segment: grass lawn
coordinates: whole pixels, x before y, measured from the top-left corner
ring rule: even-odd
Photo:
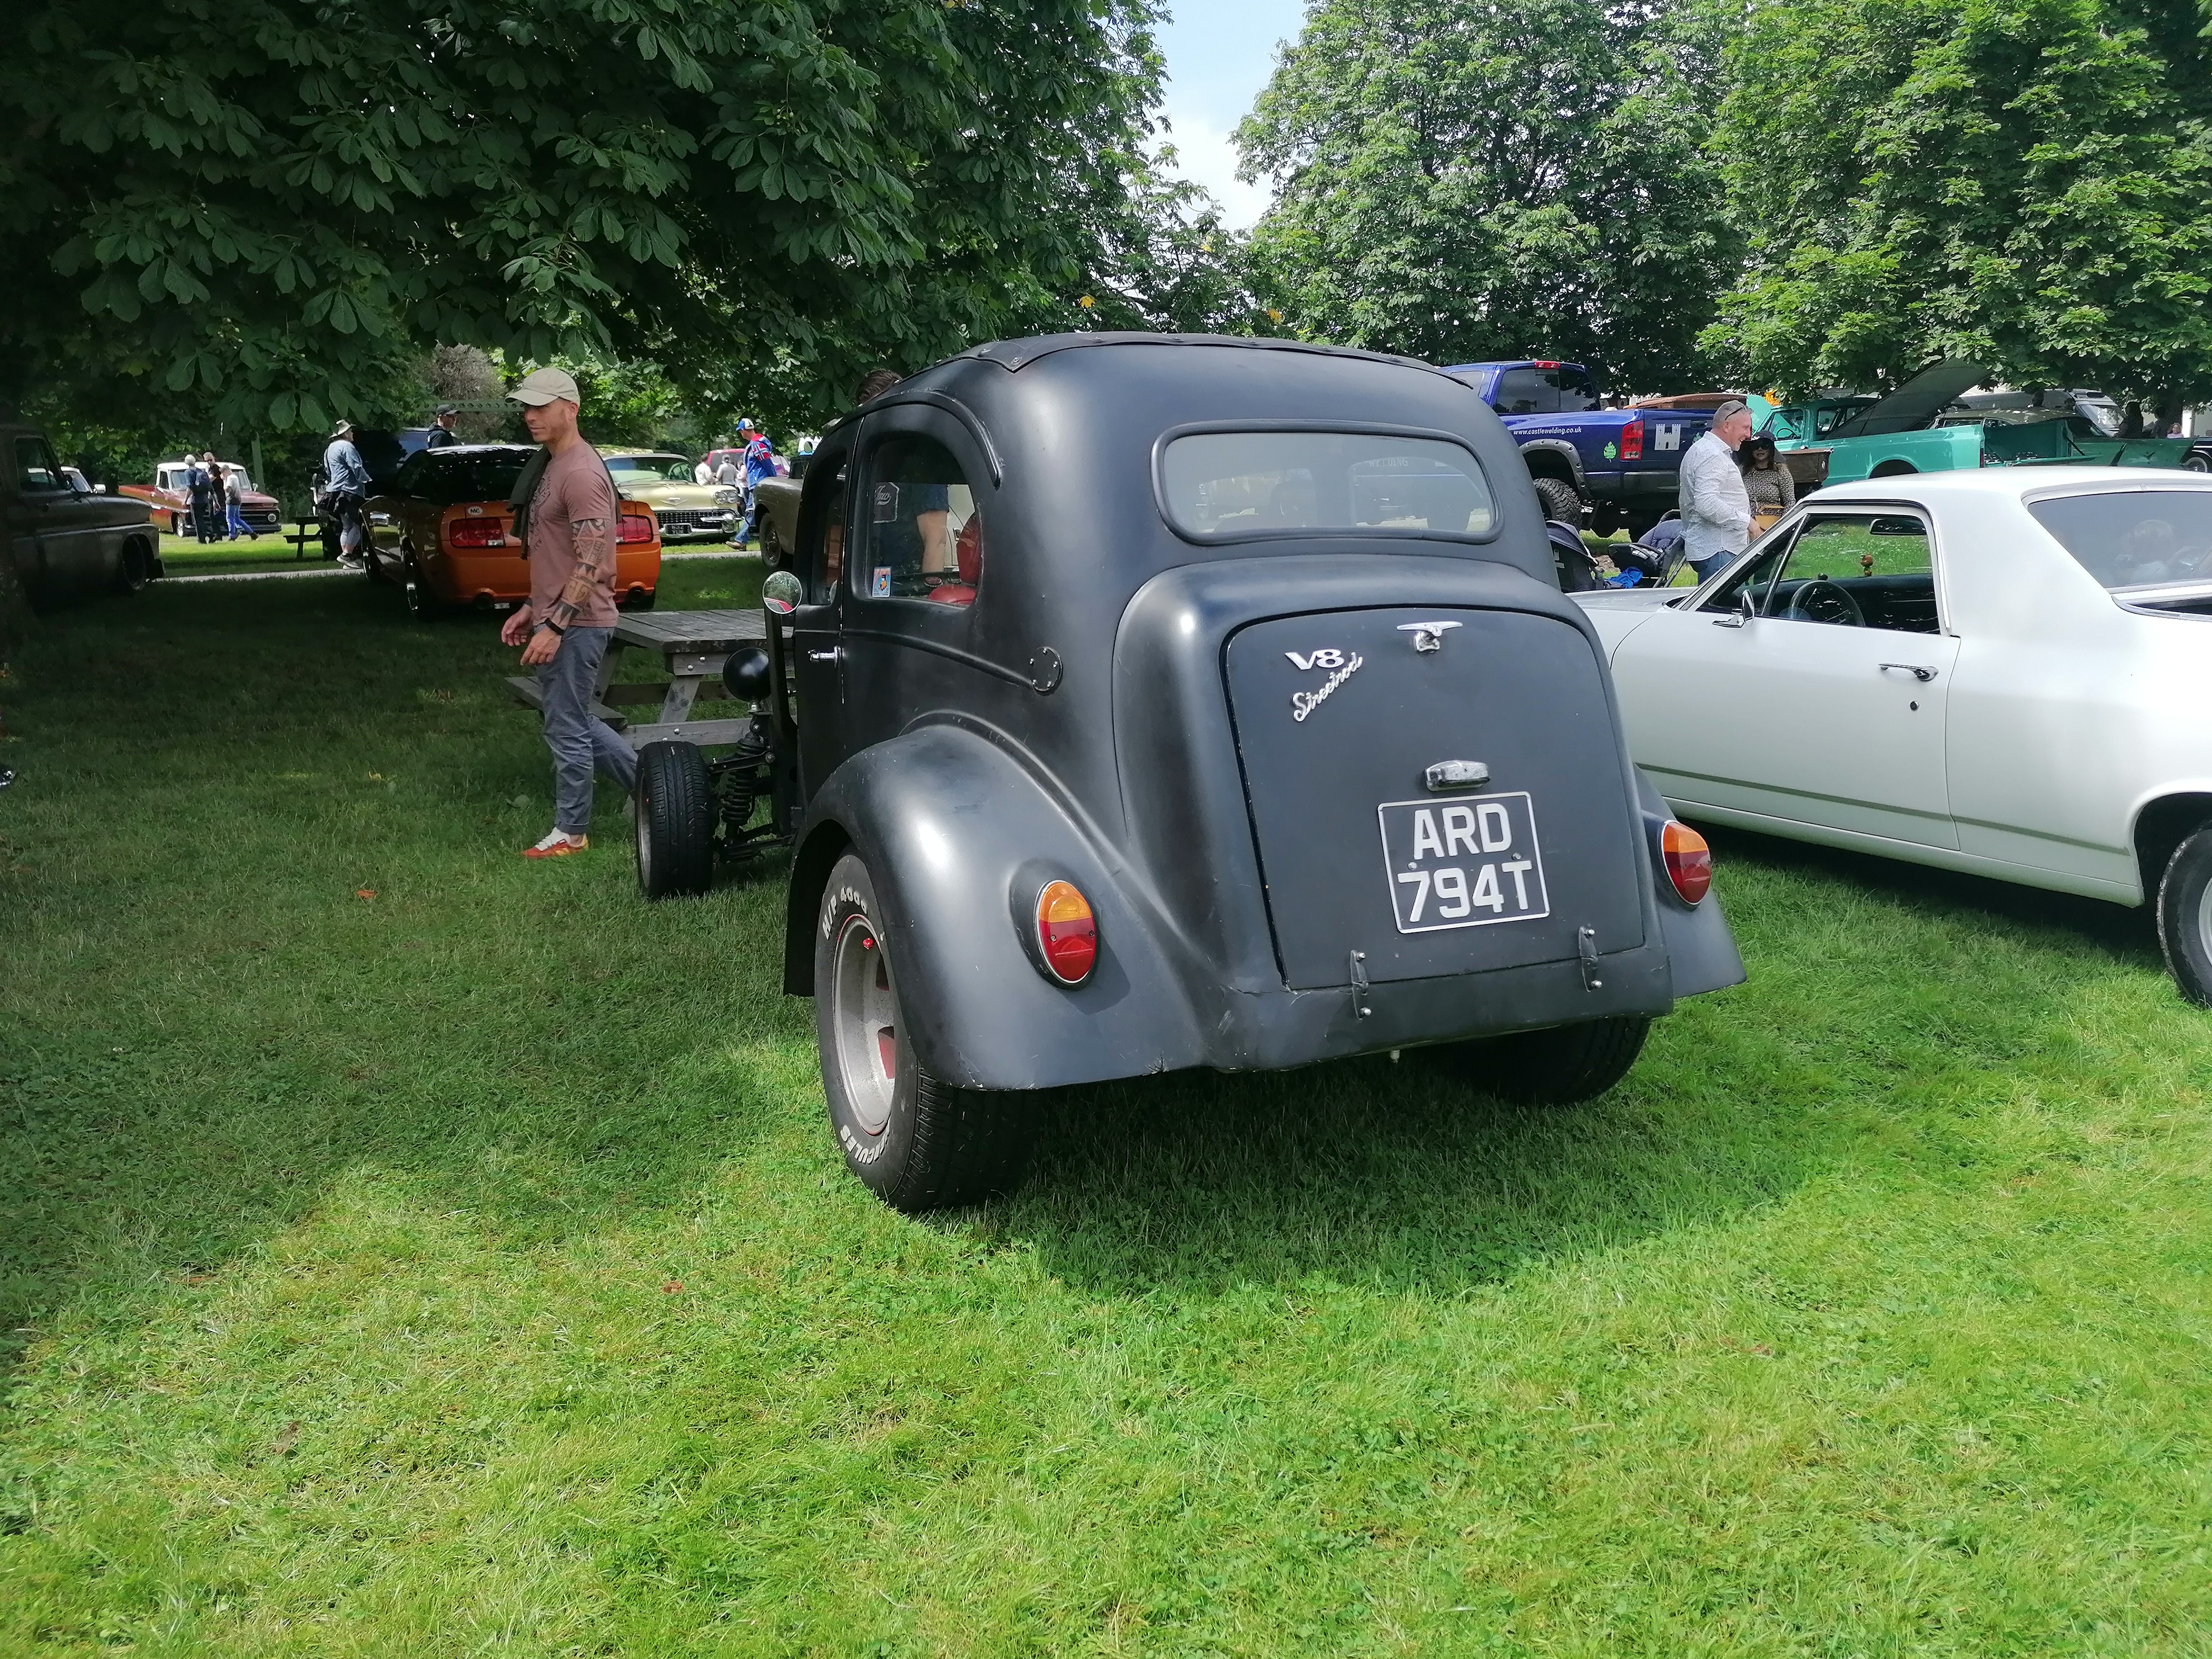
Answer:
[[[293,533],[295,526],[287,524],[280,534],[264,535],[258,538],[203,544],[192,537],[161,534],[160,555],[168,576],[273,569],[331,569],[331,564],[320,557],[319,544],[311,541],[306,559],[300,558],[295,547],[284,538]]]
[[[1753,978],[1663,1021],[1631,1080],[1592,1109],[1510,1111],[1444,1084],[1408,1056],[1249,1079],[1188,1075],[1053,1097],[1049,1153],[1018,1199],[927,1223],[892,1214],[844,1175],[823,1120],[808,1006],[777,994],[781,896],[773,871],[699,901],[643,907],[611,799],[594,854],[540,868],[514,855],[549,825],[548,767],[486,620],[420,629],[365,582],[162,588],[51,618],[0,687],[15,784],[0,812],[0,1654],[459,1654],[2202,1656],[2212,1651],[2212,1024],[2169,989],[2139,915],[1745,836],[1719,837],[1720,882]],[[663,605],[742,603],[757,564],[672,564]]]

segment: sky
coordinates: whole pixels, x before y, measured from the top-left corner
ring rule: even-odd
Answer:
[[[1237,157],[1228,137],[1272,74],[1277,42],[1295,39],[1304,19],[1303,0],[1170,0],[1170,21],[1159,34],[1169,76],[1163,110],[1172,127],[1168,138],[1178,150],[1181,173],[1206,187],[1222,203],[1228,224],[1243,229],[1255,222],[1269,204],[1265,187],[1241,184],[1234,178]]]

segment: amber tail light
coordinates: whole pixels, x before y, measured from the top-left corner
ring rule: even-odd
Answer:
[[[1686,903],[1695,905],[1709,892],[1712,878],[1712,859],[1709,845],[1700,834],[1680,822],[1670,819],[1663,825],[1660,836],[1660,848],[1667,875],[1675,891]]]
[[[1071,987],[1081,983],[1093,969],[1099,951],[1095,916],[1086,899],[1071,882],[1058,878],[1046,884],[1039,892],[1035,908],[1037,946],[1047,971],[1059,983]]]

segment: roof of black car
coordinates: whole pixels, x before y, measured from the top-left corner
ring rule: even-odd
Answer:
[[[975,347],[946,362],[969,358],[993,362],[1015,372],[1044,357],[1066,350],[1127,345],[1188,345],[1328,356],[1394,364],[1440,374],[1443,372],[1424,360],[1322,343],[1285,339],[1192,333],[1158,333],[1137,331],[1097,331],[1065,333],[994,342]]]

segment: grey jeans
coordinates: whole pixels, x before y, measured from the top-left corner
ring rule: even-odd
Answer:
[[[595,684],[611,636],[612,629],[571,627],[553,659],[537,669],[542,698],[544,737],[555,763],[555,828],[571,836],[586,835],[592,822],[594,769],[629,793],[634,789],[636,756],[624,739],[592,712]]]

